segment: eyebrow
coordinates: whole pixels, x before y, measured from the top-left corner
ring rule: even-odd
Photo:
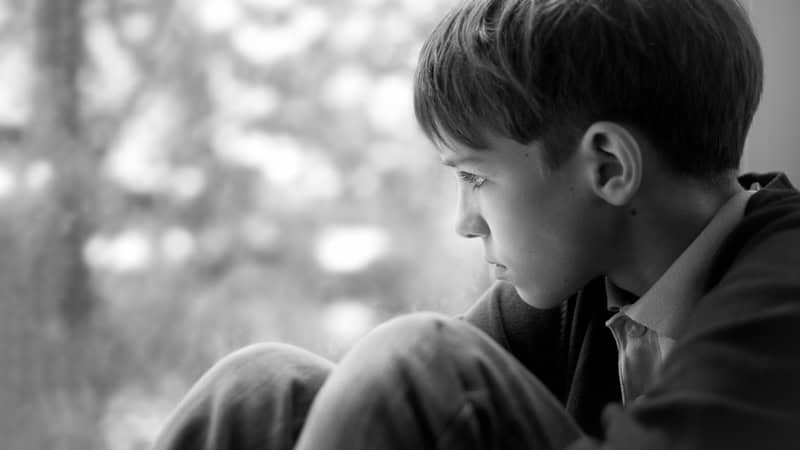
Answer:
[[[483,159],[479,156],[475,155],[461,157],[451,158],[453,159],[448,158],[440,157],[441,164],[448,167],[454,167],[468,163],[475,163],[479,162]]]

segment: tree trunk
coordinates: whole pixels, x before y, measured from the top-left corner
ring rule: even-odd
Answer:
[[[90,426],[86,421],[92,405],[75,404],[76,399],[87,392],[88,355],[84,344],[95,304],[87,268],[82,257],[82,247],[91,225],[88,197],[92,183],[91,157],[85,146],[82,134],[78,79],[84,59],[82,12],[82,0],[34,0],[30,5],[30,20],[33,25],[32,50],[36,78],[33,96],[33,112],[14,162],[18,179],[23,181],[3,213],[0,228],[0,292],[3,310],[0,319],[3,347],[0,359],[3,374],[0,380],[0,435],[8,448],[94,448],[96,444],[81,436],[71,435],[76,427]],[[48,167],[52,176],[37,190],[24,181],[35,161],[47,180]]]

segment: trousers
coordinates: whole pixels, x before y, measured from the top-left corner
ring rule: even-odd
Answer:
[[[220,360],[194,385],[169,418],[154,446],[158,450],[244,450],[289,449],[312,450],[343,449],[350,450],[373,449],[547,450],[564,448],[583,436],[579,428],[554,396],[509,353],[478,329],[463,321],[432,313],[416,313],[388,321],[362,338],[337,364],[294,346],[269,343],[251,345]]]

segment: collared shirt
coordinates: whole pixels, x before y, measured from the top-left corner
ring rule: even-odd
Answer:
[[[655,378],[661,364],[672,348],[694,302],[702,296],[710,262],[724,240],[742,218],[747,203],[754,190],[737,193],[719,209],[705,228],[645,294],[637,300],[630,294],[618,288],[606,280],[609,311],[617,311],[605,324],[612,333],[617,344],[620,382],[623,403],[634,400],[642,394]]]

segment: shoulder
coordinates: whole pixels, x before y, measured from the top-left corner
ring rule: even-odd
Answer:
[[[682,339],[685,343],[714,341],[721,347],[737,351],[747,348],[755,355],[768,355],[792,347],[800,340],[800,248],[800,195],[786,180],[775,186],[767,185],[751,197],[742,220],[727,239],[715,257],[710,269],[706,294],[697,301],[687,321]],[[794,361],[800,360],[800,353],[793,351],[782,355]]]
[[[520,308],[518,304],[523,302],[512,285],[508,283],[498,281],[491,285],[467,311],[459,317],[464,320],[483,331],[504,347],[509,348],[509,341],[505,327],[503,310],[510,308]]]
[[[761,272],[758,268],[776,270],[781,269],[777,274],[785,270],[798,269],[800,254],[800,193],[789,182],[784,174],[769,177],[771,181],[750,198],[743,217],[740,223],[727,238],[716,255],[709,272],[708,289],[712,290],[724,279],[730,280],[732,275],[743,275],[750,272]],[[745,273],[741,273],[742,268],[749,268]]]
[[[749,448],[749,443],[762,442],[787,442],[785,438],[796,435],[796,425],[800,419],[800,391],[795,388],[800,374],[800,277],[800,196],[791,186],[766,186],[751,197],[744,217],[718,253],[712,266],[712,281],[705,295],[696,302],[674,347],[664,362],[657,382],[647,394],[648,400],[634,407],[636,419],[644,425],[658,427],[672,436],[696,436],[698,441],[733,443],[731,430],[739,430],[735,434],[741,446]],[[678,416],[693,417],[693,422],[665,418]]]
[[[544,310],[535,308],[524,302],[518,295],[512,284],[498,281],[489,288],[461,318],[484,332],[515,356],[526,366],[538,365],[537,359],[546,359],[544,353],[553,354],[553,349],[557,347],[562,326],[562,307]]]

